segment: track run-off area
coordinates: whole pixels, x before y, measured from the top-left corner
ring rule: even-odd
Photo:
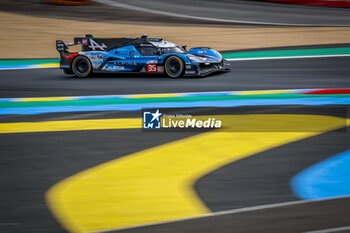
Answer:
[[[64,75],[57,67],[57,60],[24,60],[0,61],[1,88],[0,111],[0,143],[2,150],[2,178],[1,208],[8,211],[0,214],[2,221],[0,225],[4,232],[150,232],[155,233],[186,232],[304,232],[328,229],[344,229],[350,225],[348,164],[350,144],[348,128],[349,122],[350,84],[349,47],[322,47],[230,52],[223,55],[231,62],[231,71],[202,78],[185,78],[173,80],[160,75],[136,74],[103,74],[84,79]],[[142,130],[141,109],[158,109],[177,114],[190,114],[200,119],[213,117],[223,122],[222,129],[207,131],[146,132]]]
[[[107,5],[116,9],[124,9],[133,12],[138,12],[190,20],[194,20],[206,22],[234,24],[253,25],[293,26],[345,26],[349,25],[348,9],[344,8],[323,8],[293,5],[294,4],[287,5],[267,2],[231,1],[220,0],[218,1],[205,1],[193,0],[189,2],[184,0],[173,1],[167,0],[151,0],[146,2],[139,0],[96,0],[102,4]]]

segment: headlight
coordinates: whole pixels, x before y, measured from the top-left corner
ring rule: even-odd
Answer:
[[[187,58],[193,62],[200,63],[206,62],[204,61],[206,60],[204,57],[202,61],[202,59],[195,56],[187,56]]]

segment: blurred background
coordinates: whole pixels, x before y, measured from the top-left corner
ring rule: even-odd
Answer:
[[[51,4],[33,0],[0,0],[1,14],[1,32],[0,41],[3,46],[2,49],[1,58],[51,58],[58,57],[52,42],[58,39],[70,42],[74,36],[80,36],[88,33],[96,36],[107,37],[139,36],[146,33],[154,37],[161,37],[178,44],[186,44],[193,47],[198,46],[207,46],[214,47],[219,50],[232,50],[286,46],[321,44],[348,43],[349,27],[340,27],[350,25],[349,9],[300,5],[289,3],[276,3],[260,1],[213,1],[201,0],[176,2],[155,0],[149,1],[55,1]],[[323,1],[331,4],[339,1]]]

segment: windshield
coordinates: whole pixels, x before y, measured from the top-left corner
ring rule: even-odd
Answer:
[[[177,46],[175,47],[171,47],[161,48],[161,50],[163,54],[174,53],[186,53],[185,50]]]
[[[139,50],[142,55],[145,56],[156,56],[157,54],[157,49],[154,47],[141,47]]]

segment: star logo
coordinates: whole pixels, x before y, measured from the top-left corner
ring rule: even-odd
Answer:
[[[159,109],[156,109],[158,110],[154,113],[151,113],[151,114],[153,117],[151,121],[152,122],[155,120],[159,121],[159,117],[163,114],[159,112]]]

